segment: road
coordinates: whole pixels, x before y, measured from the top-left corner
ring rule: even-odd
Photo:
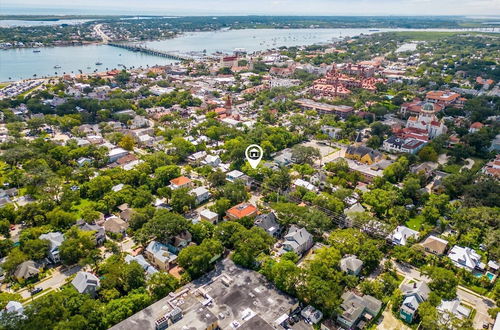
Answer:
[[[42,288],[44,291],[48,289],[58,289],[66,283],[66,279],[72,275],[78,272],[81,268],[80,266],[74,266],[63,270],[61,266],[53,269],[53,274],[47,279],[42,282],[35,283],[35,288]],[[24,298],[28,298],[31,297],[30,292],[26,289],[17,292]],[[43,292],[36,296],[37,298],[45,293]]]
[[[464,303],[473,306],[476,310],[476,314],[473,323],[474,329],[482,329],[483,323],[484,322],[494,323],[494,321],[488,314],[488,309],[495,307],[495,303],[490,299],[473,292],[470,290],[462,286],[457,286],[457,297]],[[426,276],[421,274],[419,270],[410,266],[406,266],[396,262],[393,263],[396,269],[401,275],[405,276],[405,280],[403,284],[409,280],[413,280],[429,282],[431,279]]]
[[[104,43],[108,43],[111,39],[103,32],[101,28],[102,28],[102,24],[96,24],[93,29],[99,37],[100,36]]]

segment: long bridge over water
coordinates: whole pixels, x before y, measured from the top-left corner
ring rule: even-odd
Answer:
[[[155,56],[181,61],[187,61],[192,59],[189,57],[171,53],[165,51],[152,49],[142,46],[130,44],[115,43],[109,42],[108,45],[111,46],[124,49],[135,52],[139,52]]]

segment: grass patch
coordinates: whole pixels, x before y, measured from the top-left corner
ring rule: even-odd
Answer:
[[[81,215],[83,208],[89,206],[91,203],[92,202],[86,199],[81,199],[79,204],[78,205],[74,205],[72,209],[74,210],[79,218],[81,217]]]
[[[0,89],[7,87],[7,86],[11,84],[9,83],[0,83]]]
[[[452,165],[447,165],[443,166],[443,171],[447,173],[454,174],[459,173],[463,165],[455,164],[450,164]]]
[[[405,223],[405,225],[409,228],[414,230],[419,231],[421,227],[425,220],[425,218],[421,215],[419,215],[413,218],[412,218]]]

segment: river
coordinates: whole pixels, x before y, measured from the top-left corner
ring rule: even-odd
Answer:
[[[128,67],[134,67],[172,64],[173,60],[133,52],[104,45],[88,45],[84,46],[38,48],[39,52],[35,52],[29,48],[0,50],[0,81],[12,81],[29,78],[59,75],[66,73],[79,73],[80,69],[84,74],[108,69],[119,68],[118,64],[122,64]],[[219,51],[230,53],[236,48],[243,48],[250,52],[285,46],[308,45],[325,42],[329,42],[340,37],[376,33],[367,29],[247,29],[243,30],[224,30],[218,31],[185,33],[174,39],[146,42],[146,47],[173,52],[185,53],[206,51],[207,55]],[[394,31],[397,29],[379,29],[380,32]],[[100,61],[102,65],[95,65]]]

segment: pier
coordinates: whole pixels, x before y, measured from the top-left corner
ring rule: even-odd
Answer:
[[[114,43],[107,43],[107,45],[114,47],[120,48],[135,52],[139,52],[144,53],[150,55],[166,58],[179,61],[188,61],[192,59],[190,57],[170,53],[165,51],[152,49],[142,46],[130,44]]]

